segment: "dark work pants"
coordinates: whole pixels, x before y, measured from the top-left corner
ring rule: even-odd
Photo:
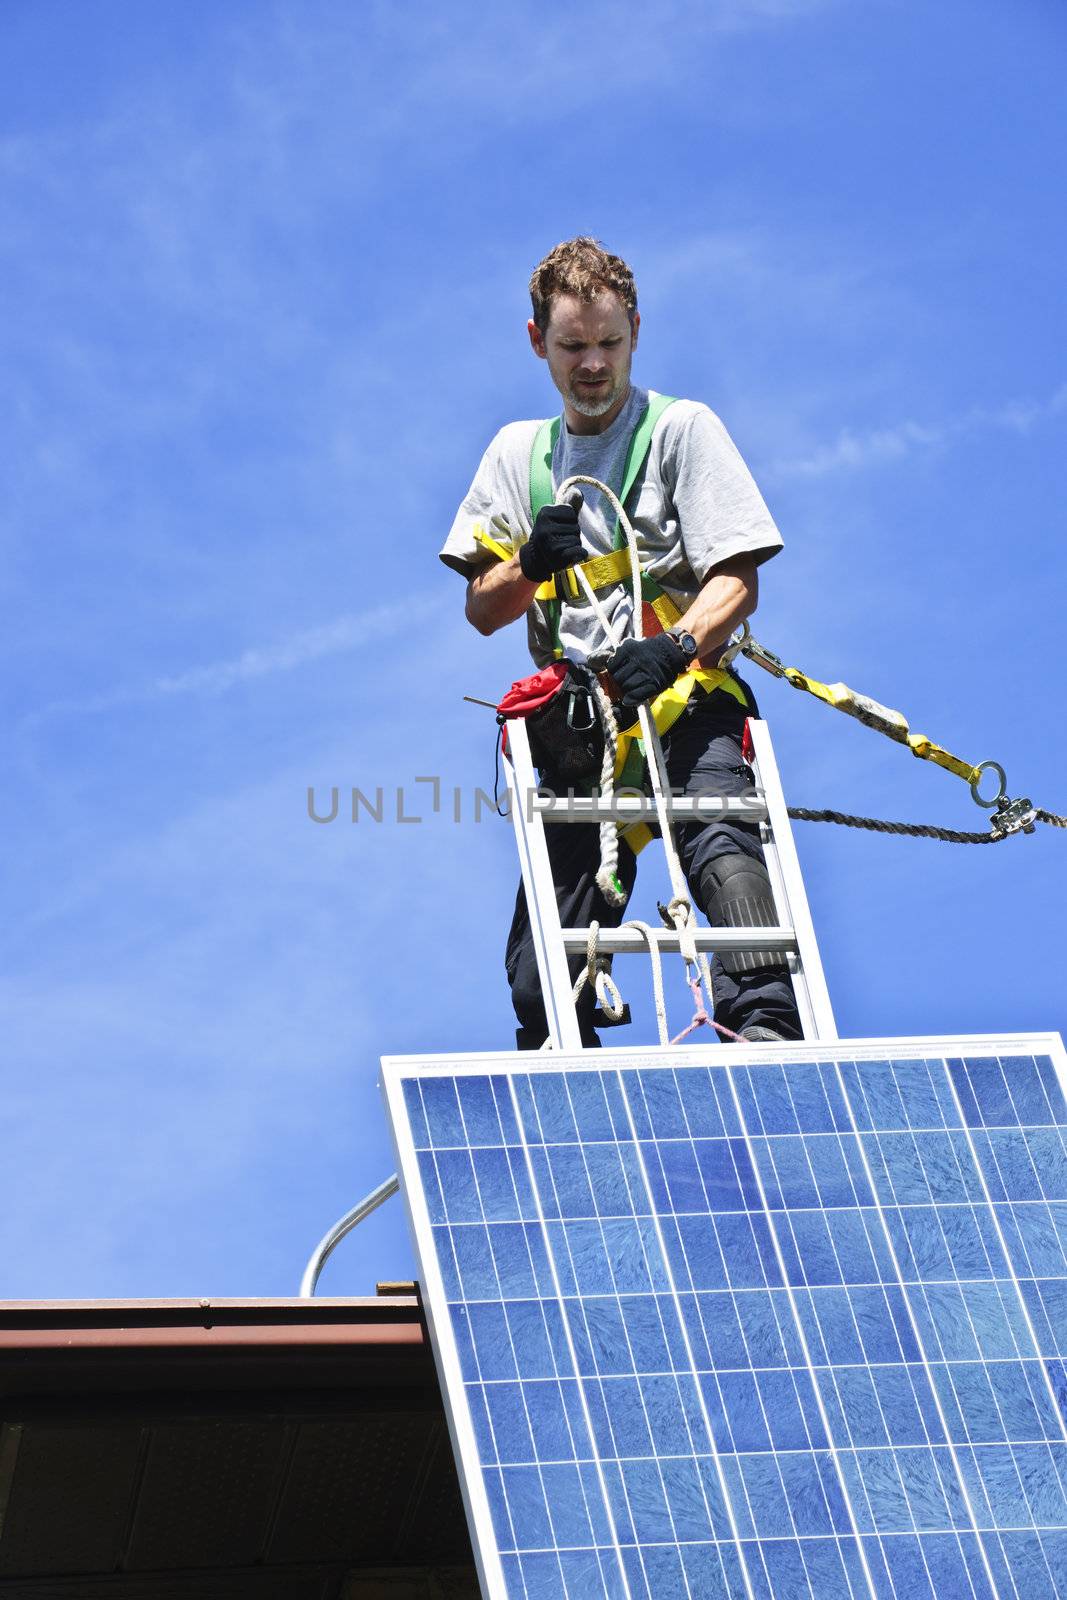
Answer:
[[[752,709],[745,711],[732,696],[721,690],[696,694],[683,715],[662,740],[670,787],[677,793],[736,797],[752,790],[751,773],[743,761],[741,745],[746,716],[758,715],[751,690],[744,684]],[[594,883],[599,864],[599,829],[591,824],[547,824],[546,833],[562,926],[585,927],[594,919],[604,926],[617,926],[625,919],[625,908],[610,906]],[[787,1037],[801,1036],[790,978],[784,965],[728,974],[716,957],[711,966],[715,1020],[737,1033],[745,1026],[763,1025]],[[506,969],[518,1022],[520,1048],[538,1049],[548,1034],[524,887],[520,884],[506,952]],[[679,859],[695,904],[707,915],[700,894],[701,873],[709,863],[722,856],[739,854],[763,861],[758,825],[726,817],[674,826]],[[600,1044],[593,1023],[595,996],[586,984],[576,1007],[585,1046]],[[629,897],[635,883],[637,860],[628,846],[620,843],[618,875]],[[572,981],[585,965],[583,956],[569,958]],[[555,789],[550,773],[543,781]]]

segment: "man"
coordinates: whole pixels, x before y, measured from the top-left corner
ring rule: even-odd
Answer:
[[[720,651],[732,632],[757,606],[757,567],[781,548],[781,537],[747,469],[719,420],[703,403],[667,399],[631,385],[631,363],[641,325],[633,276],[626,263],[583,236],[558,245],[537,267],[531,280],[530,342],[564,400],[560,423],[518,422],[504,427],[491,442],[439,556],[467,579],[466,618],[485,636],[525,615],[531,654],[539,667],[563,655],[581,663],[604,648],[603,630],[590,604],[561,578],[556,596],[545,597],[545,584],[576,565],[617,546],[614,512],[599,492],[587,488],[581,510],[552,504],[555,487],[575,473],[593,476],[619,493],[638,468],[624,501],[637,536],[645,582],[643,639],[627,637],[634,601],[629,583],[616,578],[597,591],[619,644],[609,669],[623,702],[622,725],[679,680],[692,689],[684,711],[662,739],[672,788],[690,794],[738,795],[752,786],[740,749],[745,718],[758,713],[751,691],[734,673],[716,670]],[[774,924],[773,900],[756,827],[730,818],[676,827],[680,859],[696,903],[713,924],[735,926]],[[712,965],[716,1020],[750,1040],[800,1037],[800,1028],[787,970],[773,958],[755,953],[729,957]],[[608,904],[594,882],[599,861],[598,829],[574,825],[546,830],[563,926],[617,925],[624,912]],[[520,887],[505,959],[522,1048],[539,1048],[548,1034],[524,892]],[[592,991],[586,985],[577,1006],[584,1044],[596,1046]],[[619,877],[629,895],[637,867],[631,851],[620,849]],[[539,457],[545,503],[536,507]]]

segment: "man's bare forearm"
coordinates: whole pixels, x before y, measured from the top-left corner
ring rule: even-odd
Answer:
[[[724,562],[709,575],[697,596],[677,624],[692,634],[696,641],[700,658],[707,664],[714,665],[719,651],[734,630],[755,611],[758,601],[758,576],[754,557],[741,555]]]
[[[467,588],[466,614],[468,621],[482,634],[487,636],[524,615],[532,602],[538,585],[524,576],[517,556],[496,563],[471,579]]]

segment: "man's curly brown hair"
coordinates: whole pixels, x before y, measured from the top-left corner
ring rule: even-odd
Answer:
[[[600,242],[587,235],[559,243],[539,264],[531,277],[529,286],[535,323],[542,333],[548,328],[553,297],[562,294],[573,295],[590,304],[604,290],[613,290],[625,306],[632,327],[637,307],[637,293],[632,271],[622,258],[606,252]]]

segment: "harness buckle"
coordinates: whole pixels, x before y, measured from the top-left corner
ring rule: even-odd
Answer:
[[[561,570],[557,575],[557,593],[560,578],[564,579],[564,585],[567,591],[568,599],[577,600],[581,597],[580,587],[574,567]]]
[[[788,670],[784,662],[776,655],[760,644],[750,636],[741,646],[741,651],[746,657],[762,667],[773,675],[780,678],[785,677]]]

